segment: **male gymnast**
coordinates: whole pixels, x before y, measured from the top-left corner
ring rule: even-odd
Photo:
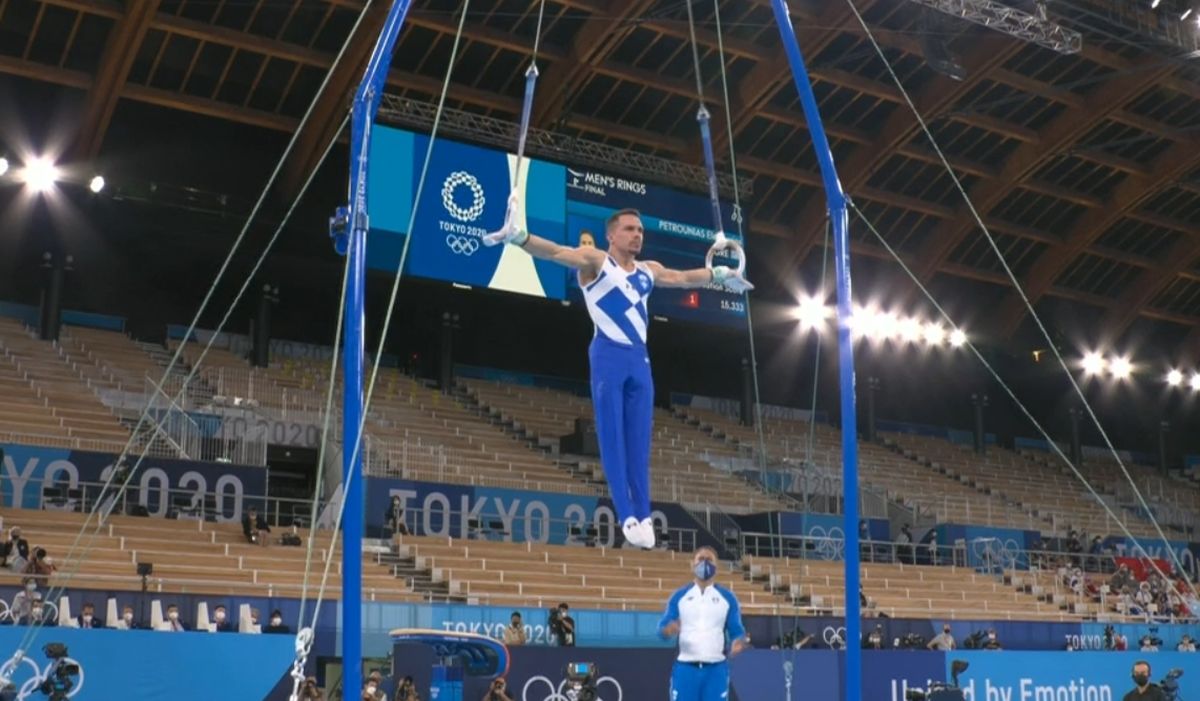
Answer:
[[[482,237],[486,246],[508,243],[521,247],[530,255],[575,269],[595,332],[589,350],[591,389],[601,460],[625,539],[634,546],[653,549],[655,542],[650,503],[649,467],[653,416],[653,386],[646,343],[648,319],[647,300],[654,287],[701,288],[715,283],[739,294],[754,288],[743,276],[726,266],[680,270],[669,269],[657,262],[636,260],[642,249],[644,229],[637,209],[620,209],[606,220],[607,251],[591,246],[568,247],[528,233],[515,223],[520,201],[515,193],[511,198],[504,228]]]

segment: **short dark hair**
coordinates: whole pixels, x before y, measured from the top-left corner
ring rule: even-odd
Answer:
[[[569,609],[570,608],[568,604],[564,602],[559,604],[559,608],[562,609]]]
[[[626,215],[630,215],[640,217],[640,213],[637,209],[631,208],[622,208],[612,213],[605,222],[606,230],[608,230],[615,226],[620,217]]]
[[[520,617],[522,616],[520,612],[518,611],[513,611],[510,617]]]
[[[1146,665],[1148,675],[1152,670],[1151,666],[1149,662],[1145,660],[1138,660],[1134,662],[1132,669],[1136,669],[1140,665]]]

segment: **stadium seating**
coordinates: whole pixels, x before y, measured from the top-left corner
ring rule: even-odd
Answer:
[[[101,376],[84,370],[69,361],[54,344],[37,339],[26,327],[12,319],[0,317],[0,429],[8,439],[17,442],[100,449],[123,446],[129,435],[128,431],[93,392],[115,385]]]
[[[714,503],[730,513],[776,510],[787,506],[776,497],[766,494],[724,470],[715,468],[712,463],[727,464],[745,457],[743,451],[681,424],[665,411],[656,408],[651,460],[651,499],[681,503],[686,506],[699,507]],[[557,446],[559,437],[572,432],[576,418],[592,418],[592,407],[587,399],[561,391],[471,379],[460,381],[460,385],[474,401],[504,424],[546,447]],[[584,459],[578,461],[581,474],[597,484],[604,478],[598,461]]]
[[[112,516],[97,529],[95,518],[71,555],[87,516],[69,512],[22,510],[8,513],[5,525],[20,525],[31,548],[45,547],[59,574],[50,578],[51,585],[122,591],[141,591],[141,579],[136,573],[136,563],[152,563],[154,571],[148,582],[151,591],[241,596],[300,596],[305,579],[306,548],[275,546],[267,548],[247,543],[238,524]],[[365,599],[384,601],[420,601],[422,597],[412,592],[385,567],[365,557],[363,587]],[[310,596],[315,596],[326,558],[333,557],[327,593],[329,597],[341,596],[340,546],[330,549],[328,531],[319,533],[308,578]],[[18,585],[21,575],[0,568],[0,583]]]

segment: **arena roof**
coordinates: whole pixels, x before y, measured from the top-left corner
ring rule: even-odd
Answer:
[[[1119,1],[1063,0],[1049,4],[1053,16],[1085,34],[1082,53],[1066,56],[966,23],[931,20],[909,0],[855,0],[1033,302],[1056,298],[1100,312],[1101,326],[1115,339],[1141,319],[1173,326],[1200,349],[1200,58],[1117,15]],[[0,71],[86,93],[71,154],[79,161],[102,154],[120,100],[146,103],[244,125],[291,133],[314,100],[314,112],[284,173],[279,195],[294,194],[338,126],[390,3],[372,3],[345,58],[322,92],[321,83],[363,6],[358,0],[0,0]],[[849,194],[925,281],[981,283],[993,292],[990,331],[1003,339],[1016,333],[1027,315],[989,246],[845,1],[790,3],[844,185]],[[686,7],[671,0],[551,0],[540,47],[542,72],[533,125],[694,164],[703,162],[695,123],[696,97]],[[714,120],[717,158],[728,169],[717,38],[723,39],[738,173],[754,180],[747,206],[751,236],[769,240],[771,276],[777,286],[821,256],[825,202],[812,148],[768,1],[723,2],[719,38],[711,3],[696,3],[703,81]],[[516,121],[536,24],[537,2],[472,2],[449,95],[451,108]],[[425,0],[415,3],[397,49],[388,91],[424,102],[436,99],[455,31],[458,2]],[[934,71],[925,59],[932,43],[957,57],[966,75],[960,81]],[[888,257],[865,228],[851,229],[857,256]],[[1171,22],[1186,5],[1168,0],[1160,9]]]

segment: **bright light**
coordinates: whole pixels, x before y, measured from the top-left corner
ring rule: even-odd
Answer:
[[[922,336],[922,326],[919,320],[912,318],[901,320],[898,325],[898,335],[905,343],[915,343],[919,342]]]
[[[1156,9],[1160,3],[1162,1],[1160,0],[1152,0],[1151,5],[1150,4],[1151,9]]]
[[[0,157],[0,176],[4,175],[8,171],[9,167],[9,163],[8,159],[4,157]]]
[[[45,192],[53,187],[59,176],[59,171],[49,159],[39,158],[29,162],[23,170],[22,179],[28,186],[36,192]]]
[[[100,175],[96,175],[91,180],[89,184],[89,189],[94,193],[98,193],[102,191],[105,186],[105,181],[104,177]]]
[[[880,312],[875,316],[874,323],[874,331],[873,338],[878,341],[882,342],[896,335],[898,327],[899,321],[894,314],[886,312]]]
[[[1183,13],[1180,18],[1181,21],[1185,20],[1190,16],[1192,12],[1192,8],[1188,7]]]
[[[960,329],[954,329],[949,336],[949,342],[952,347],[957,348],[963,346],[967,340],[966,334]]]
[[[830,314],[830,310],[817,298],[805,298],[800,301],[794,313],[802,328],[821,330]]]
[[[1122,357],[1116,357],[1109,362],[1109,368],[1114,378],[1121,380],[1128,379],[1132,373],[1132,364],[1128,358]]]
[[[1102,373],[1106,366],[1106,362],[1100,354],[1095,352],[1090,352],[1085,354],[1081,362],[1082,367],[1086,375],[1097,375]]]
[[[1177,387],[1181,385],[1183,381],[1183,372],[1173,369],[1166,375],[1166,381],[1169,386],[1173,387]]]
[[[1193,391],[1200,391],[1200,373],[1195,373],[1191,378],[1189,384]]]
[[[932,346],[940,345],[945,339],[945,331],[937,322],[931,322],[924,327],[923,337],[926,343]]]

